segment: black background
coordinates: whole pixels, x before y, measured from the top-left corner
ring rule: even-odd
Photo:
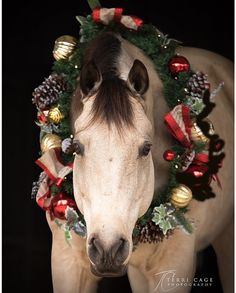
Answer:
[[[3,293],[10,293],[16,292],[33,293],[43,292],[52,293],[50,266],[50,256],[51,236],[43,212],[30,197],[32,181],[36,180],[40,171],[33,163],[38,158],[39,144],[38,140],[39,130],[34,123],[36,116],[36,111],[31,102],[31,92],[50,74],[53,61],[52,50],[55,39],[61,35],[68,34],[78,37],[79,29],[75,16],[89,14],[90,10],[85,0],[75,1],[11,1],[3,0],[3,88],[3,167],[3,254]],[[184,45],[199,47],[214,51],[232,60],[234,51],[233,40],[234,5],[232,0],[219,3],[215,1],[179,1],[167,0],[163,1],[145,0],[118,1],[112,0],[100,0],[104,7],[124,7],[126,14],[133,14],[141,17],[144,21],[153,23],[162,31],[171,37],[182,41]],[[199,273],[203,276],[211,276],[215,278],[214,289],[205,291],[203,289],[193,292],[222,292],[217,277],[216,261],[211,247],[203,253],[204,264]],[[127,283],[127,278],[119,280],[105,280],[100,287],[100,292],[130,292]]]

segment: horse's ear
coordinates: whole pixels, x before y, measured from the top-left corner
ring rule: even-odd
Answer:
[[[127,81],[130,88],[139,94],[142,95],[147,91],[149,84],[149,79],[147,70],[145,66],[140,60],[136,59],[133,64],[132,68],[130,70],[128,77],[128,81]]]
[[[80,74],[80,88],[82,92],[85,96],[96,91],[101,83],[102,79],[101,75],[97,67],[94,62],[90,62],[83,66],[83,67]]]

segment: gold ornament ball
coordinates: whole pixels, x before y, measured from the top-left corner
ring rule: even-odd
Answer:
[[[49,121],[50,121],[56,124],[59,124],[64,117],[62,113],[61,112],[58,107],[54,107],[50,109],[48,113],[48,117]]]
[[[192,198],[192,192],[190,188],[183,184],[181,184],[176,187],[172,189],[171,194],[171,201],[174,206],[180,208],[186,207],[190,202]]]
[[[77,40],[75,37],[68,35],[64,35],[56,39],[53,51],[53,55],[56,60],[68,59],[74,52],[76,48],[77,44]]]
[[[198,126],[197,123],[194,123],[191,129],[191,133],[190,137],[192,141],[196,142],[200,142],[207,143],[209,142],[209,139],[206,137]]]
[[[54,134],[48,133],[50,134],[47,134],[42,138],[40,146],[41,146],[41,150],[43,153],[49,150],[49,149],[61,147],[61,140],[59,136]]]

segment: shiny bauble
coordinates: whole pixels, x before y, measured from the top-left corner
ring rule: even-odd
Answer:
[[[47,120],[48,111],[39,111],[37,114],[37,118],[39,122],[40,123],[44,125],[48,124],[48,118]]]
[[[58,60],[67,59],[71,56],[72,56],[76,48],[77,44],[77,40],[75,37],[68,35],[64,35],[60,37],[55,41],[55,42],[53,53],[54,58],[58,61]]]
[[[171,202],[175,207],[180,208],[186,207],[190,202],[192,198],[192,192],[190,188],[183,184],[179,184],[179,185],[171,190]]]
[[[172,57],[169,62],[168,64],[168,68],[172,76],[178,76],[179,73],[184,72],[188,72],[190,69],[190,65],[188,61],[184,56],[177,55],[173,57]]]
[[[167,161],[173,161],[175,157],[175,153],[171,150],[166,150],[163,155],[163,158]]]
[[[61,112],[58,107],[54,107],[50,109],[48,113],[48,117],[49,121],[53,122],[55,124],[59,124],[62,120],[64,117],[64,116]]]
[[[193,127],[192,125],[191,130],[190,139],[194,142],[201,142],[207,144],[209,141],[209,139],[205,136],[200,128],[197,124],[198,123],[193,123]]]
[[[74,200],[66,196],[62,193],[60,193],[53,198],[51,202],[51,211],[54,217],[55,217],[62,220],[66,220],[66,211],[67,207],[74,208],[72,209],[77,210],[77,206]]]
[[[43,153],[49,150],[50,149],[61,147],[61,138],[57,135],[49,133],[49,134],[44,135],[42,139],[40,144],[41,148],[41,150]]]

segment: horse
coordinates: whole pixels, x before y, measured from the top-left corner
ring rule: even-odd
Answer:
[[[217,196],[203,201],[191,200],[186,216],[194,221],[194,231],[190,235],[176,228],[172,236],[156,244],[141,243],[133,250],[132,233],[136,222],[147,210],[152,200],[154,191],[158,190],[167,182],[169,166],[163,159],[162,155],[171,144],[171,138],[164,125],[163,118],[168,109],[163,93],[163,84],[155,69],[152,61],[138,48],[116,33],[104,32],[90,42],[84,54],[82,70],[78,78],[78,85],[72,97],[70,118],[74,139],[79,146],[74,160],[73,171],[73,185],[76,204],[85,218],[87,229],[86,240],[73,233],[70,245],[66,244],[63,231],[55,224],[47,211],[47,220],[53,236],[51,262],[54,293],[91,293],[96,292],[99,280],[103,277],[121,276],[127,272],[133,293],[168,292],[183,293],[191,291],[191,286],[183,286],[167,287],[168,276],[179,278],[192,282],[195,274],[197,253],[212,244],[216,252],[222,284],[225,293],[233,292],[233,118],[233,67],[231,62],[218,54],[206,50],[189,47],[177,47],[177,53],[186,57],[195,71],[201,71],[207,74],[211,86],[216,88],[220,82],[224,81],[224,86],[217,98],[217,106],[210,115],[210,119],[219,134],[225,142],[225,155],[224,165],[219,172],[219,177],[222,183],[222,190],[217,186],[217,182],[212,181],[211,185]]]

